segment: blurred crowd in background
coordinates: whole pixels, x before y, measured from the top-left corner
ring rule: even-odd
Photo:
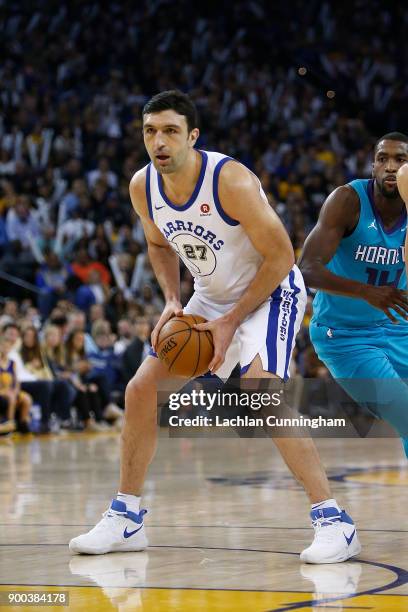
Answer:
[[[403,6],[355,0],[349,12],[348,3],[239,1],[226,0],[221,8],[211,0],[199,6],[186,1],[97,2],[40,0],[33,4],[1,2],[0,131],[0,296],[0,408],[4,429],[27,430],[36,405],[41,407],[37,430],[50,431],[56,416],[59,425],[99,431],[120,425],[124,386],[149,350],[149,335],[164,304],[148,260],[142,228],[131,207],[127,188],[133,173],[148,162],[141,137],[141,109],[150,96],[162,90],[178,88],[189,93],[198,106],[201,132],[199,146],[235,157],[259,175],[270,202],[285,223],[298,255],[328,193],[337,186],[370,174],[373,144],[382,133],[403,127],[408,94],[406,30],[408,15]],[[311,348],[308,333],[312,298],[299,336],[292,370],[308,377],[329,375]],[[182,302],[188,299],[194,287],[188,270],[182,269]],[[72,419],[71,405],[76,406],[76,424]]]

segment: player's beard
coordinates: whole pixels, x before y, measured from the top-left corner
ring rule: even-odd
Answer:
[[[158,173],[162,175],[165,174],[170,174],[175,172],[176,168],[174,162],[172,162],[166,166],[156,166],[156,169]]]
[[[175,159],[169,156],[169,158],[168,162],[165,166],[161,166],[161,165],[157,163],[157,160],[153,159],[153,164],[156,170],[160,175],[167,174],[174,172],[175,168]]]
[[[399,193],[398,188],[396,183],[395,187],[391,189],[387,188],[384,184],[384,181],[381,182],[376,179],[376,183],[379,190],[382,196],[383,196],[387,199],[396,199],[399,197]]]
[[[164,166],[154,164],[157,171],[161,175],[174,173],[179,171],[183,166],[187,158],[188,153],[183,150],[173,154],[170,158],[170,162]]]

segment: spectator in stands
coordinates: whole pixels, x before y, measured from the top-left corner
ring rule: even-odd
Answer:
[[[69,333],[73,331],[80,331],[84,334],[85,350],[86,353],[96,349],[95,343],[90,333],[87,332],[87,321],[85,313],[81,310],[75,309],[68,316],[68,325],[66,330],[66,334],[64,334],[64,341],[67,338]],[[100,318],[104,318],[103,313]],[[91,309],[92,312],[92,306]]]
[[[75,275],[84,283],[88,283],[90,273],[94,271],[99,272],[101,282],[104,286],[108,287],[111,281],[111,276],[109,270],[102,264],[96,261],[91,260],[87,248],[82,246],[76,253],[72,264],[72,268]]]
[[[3,315],[5,315],[9,316],[13,319],[16,319],[18,316],[18,302],[14,299],[6,298],[4,304]]]
[[[75,302],[76,306],[85,312],[89,312],[90,306],[97,304],[103,305],[107,300],[109,289],[101,280],[101,274],[99,270],[93,269],[88,272],[87,281],[76,290],[75,297]]]
[[[70,418],[70,409],[75,395],[69,384],[65,381],[55,377],[42,351],[37,331],[34,326],[29,326],[22,330],[20,349],[9,354],[16,363],[16,371],[22,387],[26,391],[32,396],[34,401],[41,405],[41,431],[45,433],[49,431],[49,422],[51,414],[55,413],[60,420],[67,422]]]
[[[0,268],[2,272],[12,276],[16,282],[12,285],[8,280],[2,283],[0,279],[1,294],[10,296],[20,298],[24,295],[24,291],[19,286],[20,281],[28,282],[32,283],[35,275],[36,263],[30,248],[23,248],[19,240],[14,240],[9,242],[0,263]]]
[[[114,344],[116,337],[112,333],[109,321],[100,319],[96,321],[92,326],[92,336],[95,342],[97,349],[87,354],[92,369],[87,376],[87,380],[91,381],[98,385],[104,408],[103,415],[106,420],[115,420],[123,416],[123,412],[112,400],[112,395],[115,390],[118,390],[119,374],[119,361],[114,352]]]
[[[36,275],[36,285],[42,292],[38,297],[38,305],[42,319],[46,319],[56,304],[60,299],[69,299],[70,295],[68,289],[68,280],[73,273],[71,266],[60,261],[57,254],[51,250],[44,253],[45,259],[45,263],[41,266]]]
[[[0,320],[0,329],[5,327],[4,326],[9,323],[14,323],[18,316],[18,305],[16,301],[6,297],[3,301],[3,307],[1,311]]]
[[[106,183],[106,185],[112,189],[116,188],[118,184],[118,178],[116,174],[110,168],[109,160],[105,157],[100,157],[98,164],[98,168],[89,172],[88,175],[88,184],[90,189],[93,189],[96,183],[101,180]]]
[[[67,191],[61,202],[61,221],[63,221],[70,217],[73,211],[79,207],[80,197],[88,195],[88,191],[86,183],[84,179],[74,179],[71,188]]]
[[[108,318],[113,328],[116,328],[119,320],[128,319],[128,315],[129,301],[127,301],[124,294],[120,289],[115,289],[117,290],[112,291],[110,295],[105,308],[106,314],[106,318]]]
[[[11,339],[3,331],[0,335],[0,396],[6,404],[6,420],[0,424],[0,434],[12,432],[16,430],[22,433],[29,433],[30,415],[30,411],[32,404],[32,399],[29,394],[21,390],[17,376],[14,362],[8,356],[13,344]]]
[[[130,321],[126,318],[118,319],[117,326],[117,338],[114,344],[114,353],[118,356],[123,354],[123,353],[132,341],[132,326]]]
[[[101,303],[95,303],[90,307],[88,319],[89,321],[88,329],[91,330],[94,323],[99,320],[103,320],[106,318],[105,313],[105,305]]]
[[[81,239],[89,239],[93,236],[95,228],[95,223],[92,221],[85,218],[81,217],[79,210],[77,208],[72,211],[69,218],[62,222],[58,229],[55,244],[56,251],[60,256],[67,257],[75,250],[75,246]]]
[[[49,324],[44,328],[43,335],[42,350],[54,374],[54,376],[63,380],[70,386],[72,395],[71,404],[77,406],[78,417],[84,424],[84,428],[89,431],[99,431],[100,429],[96,424],[90,413],[92,409],[92,400],[89,399],[86,385],[82,384],[77,375],[72,373],[66,366],[65,352],[65,347],[63,342],[61,329],[57,325]],[[61,428],[75,429],[75,426],[70,417],[61,423]]]
[[[18,351],[20,347],[21,343],[21,336],[20,329],[18,325],[12,321],[8,322],[0,329],[0,333],[2,333],[6,339],[6,340],[10,342],[10,347],[9,351]]]
[[[32,301],[30,300],[22,304],[20,311],[20,315],[19,324],[21,329],[32,326],[37,330],[40,330],[41,326],[41,318],[40,313],[37,307],[33,305]]]
[[[41,345],[42,352],[46,359],[48,364],[53,372],[58,372],[63,375],[64,353],[64,343],[61,328],[49,322],[44,328],[42,334],[43,339]]]
[[[108,192],[106,198],[104,209],[103,218],[111,224],[115,231],[125,224],[129,223],[129,218],[131,213],[128,207],[121,204],[119,196],[116,192]],[[131,248],[129,248],[129,252],[131,252]]]
[[[141,293],[138,299],[141,302],[145,309],[150,306],[152,314],[162,311],[164,307],[164,303],[162,298],[156,293],[152,285],[147,282],[142,288]]]
[[[29,250],[33,241],[39,239],[41,232],[41,228],[36,216],[31,206],[30,197],[21,195],[18,199],[16,205],[8,211],[6,218],[6,230],[8,238],[10,242],[18,242],[20,246],[23,250]]]
[[[61,329],[54,325],[50,324],[45,327],[44,331],[43,350],[54,373],[69,384],[75,394],[71,402],[76,406],[78,418],[82,424],[83,429],[87,431],[104,431],[105,427],[96,423],[93,414],[95,407],[92,391],[88,390],[86,385],[82,383],[78,375],[70,370],[66,364],[66,351],[62,339]],[[70,418],[69,420],[61,423],[62,428],[75,429],[76,427]]]
[[[95,233],[93,238],[89,244],[89,253],[91,258],[96,261],[100,262],[109,270],[109,258],[111,254],[111,247],[105,228],[104,224],[100,224],[96,226]]]
[[[85,354],[84,341],[84,333],[80,330],[72,330],[68,335],[65,345],[65,371],[71,373],[71,381],[79,392],[76,401],[76,406],[78,410],[78,417],[83,422],[85,431],[106,431],[108,428],[107,424],[103,422],[103,403],[101,395],[97,385],[87,379],[87,375],[91,372],[92,366]]]

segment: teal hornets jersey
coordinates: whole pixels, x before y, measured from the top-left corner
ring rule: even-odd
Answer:
[[[364,283],[376,285],[390,285],[405,290],[407,286],[404,247],[407,224],[407,215],[405,210],[393,228],[385,229],[374,203],[374,180],[357,179],[348,184],[358,193],[360,201],[360,214],[358,223],[352,234],[342,239],[335,254],[326,267],[334,274]],[[365,300],[334,295],[318,290],[313,302],[313,322],[333,328],[368,327],[380,325],[390,321],[384,312],[370,305]],[[394,315],[403,323],[402,319],[393,311]]]

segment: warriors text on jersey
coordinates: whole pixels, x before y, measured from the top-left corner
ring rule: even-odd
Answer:
[[[221,168],[230,158],[219,153],[199,151],[202,158],[201,170],[195,189],[188,202],[183,205],[174,205],[165,194],[163,179],[151,163],[147,166],[146,179],[146,194],[150,216],[162,233],[193,275],[195,280],[195,291],[204,298],[214,303],[232,303],[238,300],[250,284],[262,262],[262,257],[255,249],[246,233],[238,222],[227,215],[223,209],[218,196],[218,184]],[[266,197],[260,185],[261,196]]]
[[[352,234],[342,239],[335,254],[326,267],[336,275],[377,286],[390,285],[406,291],[407,283],[405,271],[404,245],[407,226],[407,216],[405,210],[393,228],[385,229],[374,203],[374,180],[357,179],[348,184],[358,193],[360,201],[360,214],[358,223]],[[333,295],[323,291],[318,291],[313,303],[313,322],[333,328],[364,327],[386,323],[388,319],[384,312],[372,306],[365,300]],[[393,311],[402,324],[402,319]]]

